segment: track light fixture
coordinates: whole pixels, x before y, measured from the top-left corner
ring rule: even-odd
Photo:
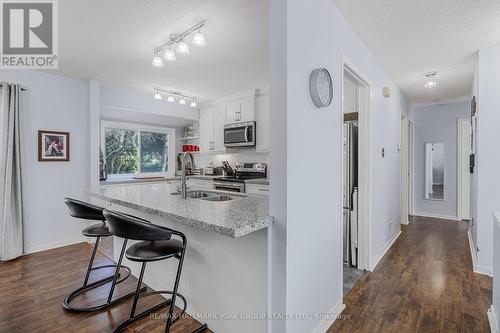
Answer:
[[[181,33],[176,33],[170,34],[168,41],[153,50],[153,58],[152,65],[159,68],[164,67],[164,61],[171,62],[176,62],[176,53],[186,55],[190,54],[190,48],[188,44],[185,40],[190,35],[194,33],[191,44],[196,47],[206,47],[206,38],[201,29],[206,25],[206,20],[204,20]],[[158,54],[165,49],[162,59]],[[175,46],[175,51],[173,50],[173,46]]]
[[[155,91],[154,98],[159,100],[163,99],[161,94],[167,94],[168,96],[167,101],[172,103],[175,102],[175,97],[179,97],[179,104],[182,105],[186,105],[188,100],[190,100],[191,101],[189,105],[191,107],[195,108],[198,106],[197,103],[197,99],[195,96],[191,96],[178,91],[166,90],[165,90],[158,88],[154,88]]]

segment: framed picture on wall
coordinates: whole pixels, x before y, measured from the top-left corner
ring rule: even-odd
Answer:
[[[70,159],[70,132],[63,132],[43,130],[38,130],[38,160],[41,162],[46,162],[69,161]]]

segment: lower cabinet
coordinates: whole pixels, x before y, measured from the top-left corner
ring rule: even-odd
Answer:
[[[248,194],[269,195],[269,185],[253,184],[245,184],[245,192]]]

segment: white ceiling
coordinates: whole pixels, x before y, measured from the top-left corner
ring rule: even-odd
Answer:
[[[201,102],[215,99],[257,88],[267,88],[269,80],[268,59],[268,0],[150,0],[146,1],[130,0],[60,0],[60,68],[57,74],[88,79],[93,78],[106,84],[145,92],[152,95],[154,87],[176,90],[199,97]],[[152,50],[167,41],[170,33],[181,32],[204,19],[208,20],[203,30],[207,39],[207,46],[201,49],[192,47],[190,56],[178,56],[177,62],[167,64],[166,68],[160,69],[151,67]]]
[[[471,91],[473,68],[472,54],[479,49],[500,43],[500,1],[496,0],[333,0],[358,35],[381,62],[389,73],[397,82],[411,103],[425,103],[441,100],[454,99],[470,95]],[[427,90],[424,85],[424,74],[430,71],[438,71],[437,88]]]

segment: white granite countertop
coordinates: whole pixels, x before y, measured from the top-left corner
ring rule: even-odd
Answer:
[[[166,218],[174,222],[186,224],[196,228],[203,229],[236,238],[259,230],[267,227],[275,220],[269,215],[268,198],[255,195],[245,195],[231,194],[236,197],[230,201],[216,202],[190,198],[184,199],[179,195],[171,194],[177,191],[176,185],[165,182],[158,182],[154,183],[141,183],[107,186],[89,191],[91,195],[103,200],[151,214]],[[224,193],[228,192],[214,191]]]

